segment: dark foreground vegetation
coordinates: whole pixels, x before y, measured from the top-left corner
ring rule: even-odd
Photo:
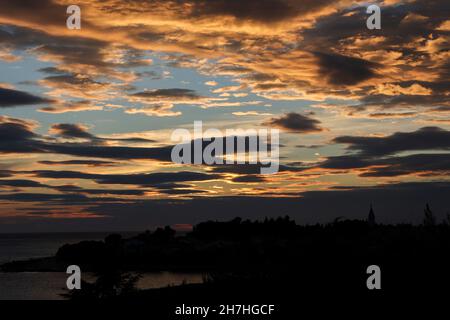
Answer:
[[[103,241],[86,241],[61,247],[55,257],[7,264],[2,267],[3,271],[57,270],[64,271],[68,265],[77,264],[85,271],[96,271],[99,276],[95,283],[82,283],[82,290],[73,290],[68,296],[73,299],[144,299],[176,301],[176,297],[183,297],[184,301],[195,298],[210,299],[224,297],[242,297],[258,299],[280,299],[284,296],[294,297],[300,294],[314,295],[351,293],[356,294],[373,294],[374,290],[368,290],[366,284],[368,276],[366,270],[369,265],[378,265],[381,269],[382,292],[389,294],[412,294],[418,292],[430,294],[450,290],[449,260],[450,246],[450,218],[438,223],[427,205],[423,225],[400,224],[396,225],[376,224],[372,209],[366,221],[337,219],[331,224],[302,226],[298,225],[287,217],[254,222],[237,218],[228,222],[206,222],[196,225],[190,233],[179,237],[170,227],[145,232],[130,239],[122,239],[120,235],[111,234]],[[135,285],[139,273],[159,270],[203,272],[205,276],[204,283],[148,290],[136,290]]]

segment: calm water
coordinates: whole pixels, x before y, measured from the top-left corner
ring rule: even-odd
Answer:
[[[67,243],[76,243],[83,240],[102,240],[109,233],[75,233],[57,234],[0,234],[0,264],[15,260],[23,260],[54,255],[60,246]],[[27,300],[42,299],[49,300],[62,299],[60,294],[65,292],[66,274],[57,272],[36,272],[14,273],[0,273],[0,300],[23,299]],[[145,274],[139,281],[137,285],[141,289],[164,287],[170,285],[178,285],[184,283],[202,283],[202,274],[180,273],[162,272],[158,273]],[[82,273],[83,280],[92,281],[96,278],[90,273]],[[121,233],[125,237],[129,236],[133,234]]]
[[[67,244],[76,243],[85,240],[103,240],[109,233],[49,233],[47,234],[0,234],[0,264],[11,261],[18,260],[24,260],[32,258],[51,256],[55,254],[58,248],[67,243]],[[123,234],[124,237],[132,234]]]

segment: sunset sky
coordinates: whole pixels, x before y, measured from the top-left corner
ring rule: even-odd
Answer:
[[[381,30],[369,30],[366,26],[368,2],[319,0],[145,0],[66,1],[62,0],[2,0],[0,16],[0,232],[25,231],[139,230],[167,224],[184,226],[207,219],[230,219],[238,215],[255,219],[288,214],[301,223],[330,222],[337,217],[364,218],[372,202],[380,222],[420,222],[426,201],[439,217],[450,211],[450,118],[449,1],[373,1],[381,7]],[[192,129],[193,122],[202,120],[205,128],[280,128],[280,173],[262,176],[257,165],[181,165],[170,162],[171,132],[178,128]],[[73,4],[81,7],[81,30],[68,30],[66,7]]]

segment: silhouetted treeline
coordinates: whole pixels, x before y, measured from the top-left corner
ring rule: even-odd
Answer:
[[[371,208],[367,221],[337,219],[329,224],[299,225],[288,217],[252,221],[236,218],[227,222],[208,221],[196,225],[190,233],[180,236],[170,227],[160,228],[152,232],[148,231],[132,238],[124,239],[119,235],[110,235],[103,241],[86,241],[61,247],[55,257],[38,266],[52,263],[56,266],[79,265],[83,271],[98,271],[100,282],[88,287],[91,297],[116,296],[119,291],[134,295],[138,294],[131,289],[134,279],[127,272],[170,271],[186,271],[201,272],[205,274],[205,284],[198,286],[186,286],[195,290],[231,290],[238,288],[241,293],[249,291],[255,293],[291,289],[313,292],[320,290],[361,290],[366,293],[366,270],[369,265],[379,265],[383,273],[382,277],[383,289],[388,291],[444,288],[449,285],[450,225],[448,219],[438,224],[428,204],[424,212],[424,221],[422,225],[401,224],[395,225],[376,224],[374,212]],[[31,270],[34,262],[24,263],[13,263],[3,266],[5,271]],[[101,288],[120,288],[116,291],[103,294]]]

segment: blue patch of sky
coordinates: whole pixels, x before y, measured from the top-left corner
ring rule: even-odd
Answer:
[[[231,113],[238,111],[256,111],[277,114],[310,110],[311,101],[274,101],[260,97],[246,90],[241,92],[247,92],[249,96],[236,98],[232,96],[228,97],[228,102],[262,101],[257,105],[248,105],[237,107],[220,107],[204,109],[197,105],[176,105],[172,111],[181,111],[183,115],[174,117],[162,117],[148,116],[144,114],[125,114],[122,109],[113,109],[109,111],[91,111],[71,112],[60,114],[43,113],[36,110],[43,106],[22,106],[11,108],[4,108],[1,113],[14,117],[36,119],[41,125],[37,132],[45,133],[53,123],[84,123],[92,126],[91,133],[100,134],[121,133],[165,129],[172,129],[201,120],[205,122],[212,121],[242,121]],[[147,67],[139,67],[131,69],[137,73],[152,72],[157,76],[144,76],[131,84],[136,87],[132,92],[138,92],[147,89],[153,89],[182,88],[194,90],[201,96],[220,98],[218,93],[212,93],[212,90],[225,86],[240,85],[229,76],[210,76],[202,74],[194,69],[169,67],[157,54],[151,56],[153,64]],[[0,63],[0,81],[14,84],[17,89],[26,91],[33,94],[43,96],[50,89],[31,84],[46,76],[38,69],[53,66],[52,63],[39,61],[33,56],[20,51],[14,54],[23,56],[22,60],[11,63]],[[127,107],[138,108],[144,106],[138,103],[130,103],[126,98],[118,97],[102,103],[118,104]],[[204,84],[208,81],[216,81],[218,86],[208,86]],[[264,105],[271,104],[271,108]],[[170,73],[164,75],[165,71]]]

